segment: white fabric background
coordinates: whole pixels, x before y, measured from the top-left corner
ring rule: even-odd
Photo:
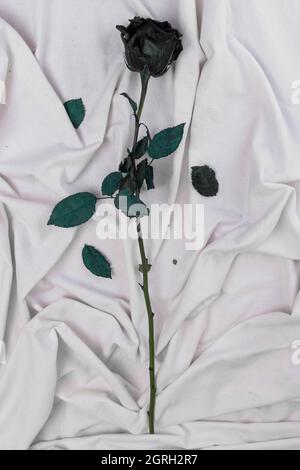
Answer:
[[[0,0],[0,80],[6,81],[6,104],[0,107],[0,339],[6,342],[8,362],[0,368],[0,449],[251,449],[300,450],[300,367],[292,363],[292,343],[300,338],[299,264],[300,256],[299,198],[300,194],[300,108],[291,102],[292,82],[300,78],[300,5],[298,0]],[[186,252],[184,242],[152,241],[146,245],[153,268],[150,279],[155,314],[158,374],[157,435],[147,436],[148,371],[147,352],[147,321],[142,295],[136,284],[139,259],[135,241],[98,241],[93,221],[78,229],[64,230],[46,226],[52,207],[63,197],[81,190],[99,191],[102,178],[117,167],[131,136],[128,105],[119,93],[126,91],[137,98],[139,78],[124,67],[123,48],[115,24],[124,24],[136,14],[169,21],[183,33],[184,50],[175,68],[162,78],[151,81],[144,119],[154,131],[187,121],[185,140],[176,155],[157,164],[155,192],[150,192],[143,198],[149,202],[205,203],[206,248],[199,252]],[[84,243],[92,244],[108,255],[115,270],[112,282],[95,278],[82,267],[81,250]],[[189,179],[190,166],[207,163],[216,170],[221,189],[217,197],[203,200],[193,189]],[[81,96],[87,108],[86,118],[78,132],[73,128],[61,103]]]

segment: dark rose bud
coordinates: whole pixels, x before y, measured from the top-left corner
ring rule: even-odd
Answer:
[[[149,74],[154,77],[158,77],[164,74],[173,62],[177,59],[183,48],[182,47],[181,39],[182,35],[167,22],[161,22],[150,19],[145,19],[138,17],[133,18],[127,28],[123,26],[116,26],[121,33],[121,37],[125,47],[125,58],[128,68],[132,71],[141,73],[142,72]]]
[[[204,166],[196,166],[192,168],[192,183],[195,189],[203,196],[208,197],[212,197],[217,195],[219,190],[219,184],[216,178],[215,171],[205,164]]]

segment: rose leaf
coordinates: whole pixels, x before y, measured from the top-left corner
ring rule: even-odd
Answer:
[[[162,131],[155,135],[151,141],[149,146],[148,151],[149,156],[153,159],[160,159],[168,156],[176,151],[182,141],[185,124],[181,124],[175,127],[166,129]]]
[[[107,260],[98,250],[91,246],[85,245],[82,252],[82,257],[84,264],[89,271],[96,276],[111,279],[112,277],[112,272],[110,263]]]
[[[147,188],[148,190],[155,189],[154,180],[154,171],[153,167],[148,165],[146,168],[145,173],[145,177]]]
[[[145,159],[141,162],[140,162],[138,166],[137,165],[136,175],[138,190],[141,190],[143,184],[145,179],[146,169],[148,165],[147,159]]]
[[[196,166],[192,168],[192,183],[197,192],[201,195],[205,197],[213,197],[217,195],[219,190],[219,184],[214,170],[205,164],[204,166]]]
[[[129,102],[134,113],[138,112],[137,111],[137,103],[126,93],[122,93],[121,96],[124,96]]]
[[[102,194],[106,196],[113,196],[113,194],[117,192],[120,187],[121,182],[123,177],[121,172],[114,172],[107,175],[102,184]]]
[[[134,158],[137,159],[138,159],[144,156],[147,151],[148,147],[148,136],[145,136],[144,138],[137,142],[137,143],[132,153]]]
[[[59,227],[68,228],[78,226],[86,222],[94,215],[96,206],[97,198],[93,194],[86,192],[82,192],[73,195],[66,198],[56,205],[54,209],[48,222],[48,225],[53,225]]]
[[[64,103],[64,106],[69,117],[75,129],[78,129],[85,117],[86,112],[84,104],[81,98],[79,99],[75,99],[68,101]]]
[[[120,210],[126,215],[130,218],[137,217],[143,217],[149,215],[149,210],[146,206],[140,199],[139,197],[131,193],[129,189],[125,189],[121,190],[115,198],[115,207]]]

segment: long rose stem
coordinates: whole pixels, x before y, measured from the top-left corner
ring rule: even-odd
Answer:
[[[155,413],[156,391],[155,368],[155,349],[154,326],[154,315],[152,309],[149,291],[149,281],[148,277],[150,268],[148,260],[146,256],[141,226],[140,218],[138,217],[136,221],[137,222],[138,242],[141,259],[141,263],[143,278],[143,286],[142,286],[148,317],[149,341],[149,370],[150,392],[150,397],[148,413],[148,425],[150,434],[155,434]],[[141,96],[138,109],[135,118],[135,130],[133,142],[132,153],[138,140],[140,121],[146,97],[150,76],[147,74],[141,74],[142,86]],[[134,171],[136,171],[134,157],[132,160]]]
[[[154,435],[155,431],[155,427],[154,423],[155,419],[155,410],[156,392],[155,369],[155,350],[154,327],[154,315],[152,310],[150,297],[149,292],[148,274],[149,270],[149,264],[147,259],[145,253],[144,243],[140,227],[138,227],[138,240],[141,258],[142,262],[143,282],[143,289],[144,297],[148,315],[149,343],[149,368],[150,390],[150,397],[148,413],[148,417],[149,433]]]

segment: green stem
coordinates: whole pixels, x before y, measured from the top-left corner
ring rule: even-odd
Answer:
[[[148,413],[148,425],[150,434],[155,434],[155,413],[156,391],[155,366],[155,348],[154,325],[154,315],[152,309],[149,291],[149,274],[150,266],[146,256],[143,237],[141,227],[140,219],[138,217],[137,219],[138,242],[141,259],[141,263],[143,278],[143,286],[142,286],[148,318],[149,340],[149,370],[150,392],[150,397]],[[138,140],[140,121],[146,97],[150,76],[147,74],[141,74],[142,88],[138,110],[135,116],[135,130],[132,149],[132,153]],[[136,172],[135,160],[132,157],[132,167],[134,172]]]
[[[133,150],[137,142],[138,138],[140,123],[140,121],[147,93],[150,76],[151,75],[145,74],[141,74],[141,80],[142,84],[141,95],[139,105],[137,112],[135,116],[135,129],[133,145],[132,151]]]
[[[155,368],[155,350],[154,327],[154,315],[152,309],[149,291],[148,273],[149,271],[149,263],[145,253],[144,243],[141,231],[140,225],[139,224],[138,231],[139,236],[138,240],[142,264],[143,278],[143,290],[145,302],[147,310],[148,318],[149,340],[149,368],[150,390],[150,397],[148,413],[148,417],[149,433],[154,435],[155,431],[155,413],[156,391]]]

